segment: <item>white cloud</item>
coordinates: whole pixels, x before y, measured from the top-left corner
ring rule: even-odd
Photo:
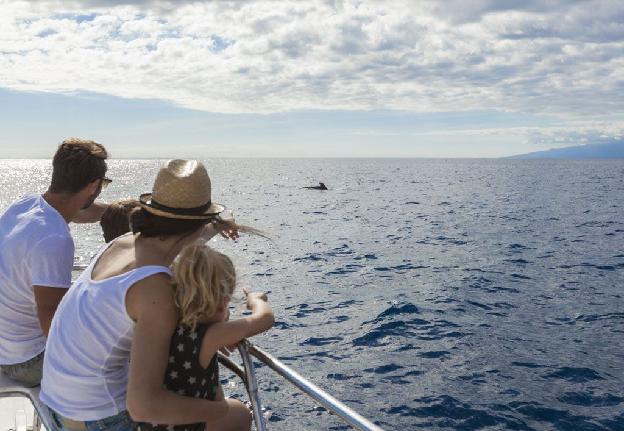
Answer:
[[[555,114],[568,117],[595,116],[608,111],[621,114],[624,103],[624,6],[619,0],[526,2],[519,8],[512,1],[434,2],[390,1],[380,2],[341,1],[203,2],[132,1],[52,1],[24,2],[0,0],[0,87],[31,91],[71,92],[85,90],[132,98],[157,98],[195,109],[220,112],[269,112],[308,109],[400,109],[418,112],[491,109]]]

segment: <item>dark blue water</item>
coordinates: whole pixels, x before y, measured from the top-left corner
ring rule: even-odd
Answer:
[[[241,273],[241,285],[269,291],[278,319],[272,332],[254,338],[256,343],[386,429],[481,430],[624,430],[624,161],[390,160],[206,160],[214,183],[213,199],[234,209],[238,221],[268,231],[275,242],[248,236],[234,244],[218,238],[213,246],[234,256]],[[272,430],[314,429],[349,429],[260,366],[259,381]],[[148,192],[159,163],[152,161],[113,161],[110,176],[115,180],[104,196],[108,200]],[[46,162],[2,162],[0,203],[3,209],[16,195],[45,186]],[[97,226],[75,228],[78,254],[84,261],[101,241]],[[240,396],[244,389],[233,379],[226,380],[226,392]],[[322,192],[300,189],[322,180],[331,190]],[[27,178],[15,172],[33,171]]]

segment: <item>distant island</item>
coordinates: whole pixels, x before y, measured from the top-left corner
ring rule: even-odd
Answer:
[[[624,158],[624,140],[619,140],[606,143],[581,145],[535,152],[507,157],[511,159],[540,159],[544,158],[571,159],[587,159],[610,158]]]

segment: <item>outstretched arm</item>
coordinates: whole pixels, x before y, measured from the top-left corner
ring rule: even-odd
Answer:
[[[212,422],[225,416],[229,408],[226,401],[211,401],[178,395],[163,388],[164,377],[168,360],[171,337],[177,324],[177,311],[174,303],[169,277],[163,274],[157,274],[136,283],[128,292],[126,299],[128,313],[136,322],[132,346],[126,405],[131,416],[135,421],[157,423],[164,423],[173,425],[200,422]]]
[[[103,213],[110,204],[102,202],[93,202],[90,206],[86,208],[81,210],[72,220],[72,222],[77,223],[95,223],[99,221]]]
[[[217,217],[213,222],[206,225],[203,230],[201,235],[201,239],[207,241],[216,235],[219,234],[225,238],[234,240],[239,238],[239,226],[235,222],[233,218],[229,219],[222,219],[221,217]]]

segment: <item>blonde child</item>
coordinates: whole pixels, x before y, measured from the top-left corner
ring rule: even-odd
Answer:
[[[184,248],[173,266],[174,291],[175,301],[180,313],[180,323],[171,340],[170,354],[164,382],[166,388],[185,396],[215,400],[223,400],[224,395],[219,383],[217,352],[220,347],[235,344],[243,339],[270,329],[274,322],[274,316],[265,294],[244,290],[248,309],[252,311],[251,315],[240,319],[228,320],[228,305],[234,292],[236,281],[235,270],[231,260],[225,255],[215,251],[206,245],[195,243]],[[228,399],[229,410],[226,417],[207,426],[207,430],[249,430],[251,426],[251,415],[249,410],[241,401]],[[177,426],[141,424],[140,430],[169,431],[204,430],[206,424],[197,423]]]

